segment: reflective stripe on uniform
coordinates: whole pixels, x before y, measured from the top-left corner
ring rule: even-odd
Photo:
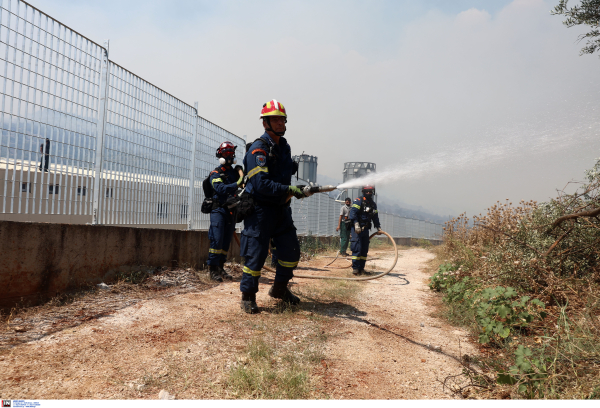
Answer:
[[[352,207],[359,209],[361,208],[361,206],[356,204],[353,204]]]
[[[278,260],[278,262],[281,266],[289,268],[293,268],[297,266],[298,265],[298,261],[294,262],[285,262],[287,261]]]
[[[216,182],[223,182],[221,178],[216,178],[212,180],[211,183],[212,184],[214,184]]]
[[[264,167],[260,167],[258,166],[254,168],[249,172],[248,173],[248,178],[250,178],[260,172],[264,172],[269,173],[268,168]]]
[[[374,213],[378,213],[378,210],[374,210]]]
[[[366,262],[367,258],[367,257],[356,256],[352,256],[352,259],[355,260],[365,260]]]
[[[243,273],[245,273],[249,274],[254,277],[260,277],[261,275],[261,271],[254,271],[245,266],[243,268]]]
[[[217,249],[209,248],[209,253],[220,254],[222,254],[227,255],[227,251],[219,249]]]

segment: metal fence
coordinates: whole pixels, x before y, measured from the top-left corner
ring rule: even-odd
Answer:
[[[245,140],[198,116],[197,107],[192,107],[108,59],[108,44],[99,45],[21,0],[0,0],[0,214],[14,220],[148,226],[164,225],[192,229],[208,229],[210,217],[199,211],[203,200],[202,181],[217,164],[214,153],[220,143],[228,139],[238,146],[237,155],[240,159],[245,153]],[[325,194],[317,194],[309,199],[293,201],[292,210],[298,234],[324,236],[334,236],[341,205]],[[383,228],[395,237],[440,238],[442,226],[387,214],[379,214]]]
[[[207,227],[207,218],[201,215],[199,207],[202,200],[201,181],[216,164],[213,152],[222,141],[229,140],[238,145],[238,155],[244,155],[244,140],[198,116],[197,110],[108,59],[107,46],[100,46],[21,0],[0,0],[0,90],[1,94],[0,179],[0,214],[44,215],[47,221],[65,220],[68,215],[72,221],[116,225],[185,225],[189,228]]]

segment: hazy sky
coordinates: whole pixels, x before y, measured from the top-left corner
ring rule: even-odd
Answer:
[[[578,55],[583,44],[576,41],[583,29],[563,27],[561,17],[549,15],[557,0],[509,0],[229,1],[31,0],[33,5],[98,43],[110,38],[110,59],[188,103],[199,101],[199,115],[251,141],[263,132],[258,117],[262,103],[274,98],[283,103],[289,114],[287,138],[295,155],[303,152],[319,157],[318,173],[340,180],[344,161],[375,161],[379,170],[396,169],[402,177],[377,185],[384,196],[442,214],[479,213],[498,200],[546,200],[571,180],[580,180],[600,155],[600,57]]]

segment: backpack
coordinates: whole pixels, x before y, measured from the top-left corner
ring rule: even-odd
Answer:
[[[214,210],[220,207],[219,199],[214,197],[216,193],[210,181],[211,172],[202,182],[202,187],[204,195],[204,200],[201,205],[201,212],[206,214],[210,214]],[[220,177],[224,177],[224,173],[219,173]]]

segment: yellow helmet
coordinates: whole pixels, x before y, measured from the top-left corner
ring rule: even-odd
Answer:
[[[273,116],[282,116],[287,118],[286,110],[282,104],[274,99],[263,105],[260,118],[268,117]]]

